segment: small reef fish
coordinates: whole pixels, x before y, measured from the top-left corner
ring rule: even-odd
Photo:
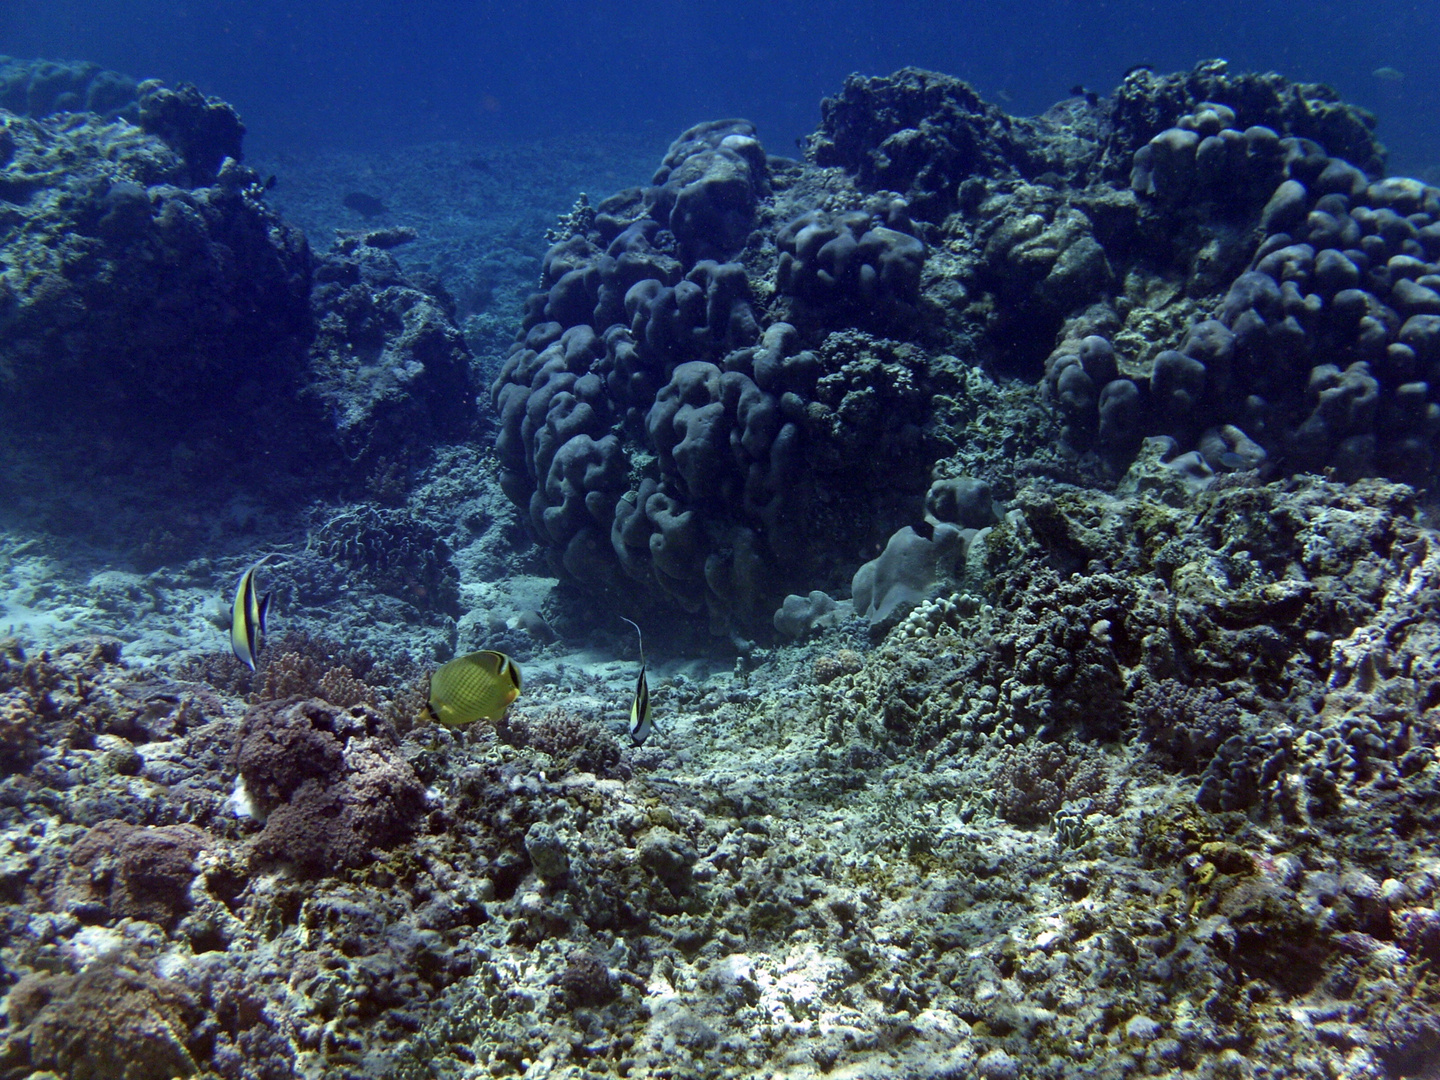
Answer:
[[[435,721],[453,729],[484,719],[493,723],[501,718],[509,705],[522,694],[522,677],[518,665],[506,654],[491,649],[468,654],[450,661],[438,668],[431,676],[429,698],[424,711]]]
[[[653,729],[650,698],[644,665],[643,664],[638,678],[634,698],[632,703],[630,733],[633,745],[642,746]]]
[[[258,596],[255,581],[256,571],[273,556],[267,555],[250,567],[242,576],[237,587],[232,605],[230,631],[232,648],[234,655],[254,671],[256,667],[256,660],[266,628],[266,622],[269,604],[273,594],[267,593],[263,598]]]
[[[640,644],[642,666],[638,677],[630,715],[630,735],[633,746],[642,746],[653,730],[650,696],[646,676],[646,666],[643,650],[643,636],[638,625],[631,620],[621,617],[636,629]]]
[[[1403,81],[1406,75],[1401,71],[1390,65],[1384,65],[1372,71],[1372,76],[1382,81],[1396,83]]]

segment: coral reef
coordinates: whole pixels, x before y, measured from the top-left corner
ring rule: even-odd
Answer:
[[[1064,428],[1058,475],[1118,478],[1151,436],[1166,436],[1197,472],[1338,467],[1347,478],[1378,474],[1420,483],[1430,475],[1440,416],[1430,372],[1433,190],[1413,180],[1375,178],[1384,163],[1371,118],[1319,88],[1268,76],[1231,75],[1216,61],[1182,77],[1132,73],[1108,110],[1063,108],[1027,122],[1006,117],[957,80],[916,70],[851,81],[826,107],[805,166],[767,161],[743,121],[703,124],[677,139],[649,188],[624,190],[571,221],[545,259],[543,287],[492,390],[504,484],[561,574],[615,600],[707,612],[715,632],[766,629],[787,591],[801,596],[830,584],[808,536],[824,535],[829,551],[861,548],[917,519],[915,497],[943,456],[942,430],[924,401],[970,399],[957,357],[988,362],[997,374],[1035,377]],[[869,509],[807,531],[798,522],[846,503]],[[708,247],[693,238],[704,221]]]
[[[427,291],[402,274],[386,250],[400,234],[347,238],[330,254],[313,256],[305,237],[265,204],[268,184],[240,163],[244,128],[233,108],[186,85],[170,88],[154,80],[129,86],[130,104],[120,108],[121,85],[104,72],[80,65],[0,65],[8,98],[25,97],[24,115],[0,109],[0,192],[7,200],[0,238],[6,254],[0,288],[0,412],[6,420],[6,491],[15,504],[70,531],[136,537],[133,543],[150,566],[196,550],[200,528],[167,509],[179,495],[196,507],[239,490],[283,506],[300,493],[359,489],[385,463],[415,459],[442,440],[462,438],[476,421],[469,351],[454,324],[453,306],[438,285]],[[71,419],[62,433],[52,421],[58,411]]]
[[[201,683],[255,703],[299,697],[320,699],[343,709],[361,703],[381,707],[401,731],[413,724],[420,702],[407,706],[413,687],[422,674],[417,664],[401,658],[381,662],[367,652],[303,630],[291,630],[267,643],[253,672],[229,653],[205,653],[193,655],[172,666],[174,676],[189,683]]]
[[[170,683],[191,720],[151,720],[128,760],[114,735],[44,749],[20,788],[10,778],[0,802],[0,956],[12,978],[0,1060],[17,1069],[85,1069],[129,1052],[133,1068],[222,1077],[414,1076],[516,1071],[542,1061],[604,1075],[854,1072],[1101,1075],[1170,1068],[1239,1073],[1282,1055],[1300,1076],[1406,1074],[1436,1051],[1440,1004],[1425,972],[1440,948],[1427,840],[1440,825],[1435,642],[1440,550],[1403,484],[1232,474],[1195,489],[1156,455],[1137,461],[1115,494],[1033,480],[999,514],[985,486],[958,474],[933,491],[932,510],[990,523],[977,590],[923,602],[876,646],[859,618],[702,681],[652,670],[659,730],[642,752],[616,746],[634,667],[536,664],[498,735],[416,726],[399,738],[373,708],[296,697],[240,703],[231,691]],[[93,645],[30,661],[8,652],[9,693],[28,685],[93,732],[116,731],[157,678]],[[297,639],[276,647],[276,691],[340,668],[383,685],[364,660]],[[84,1046],[75,1038],[92,986],[116,1003]],[[83,714],[66,687],[87,670]],[[144,1055],[125,1050],[141,1030],[151,1035]]]
[[[172,91],[146,83],[140,109],[152,109],[163,132],[90,115],[77,122],[4,116],[6,189],[14,198],[0,238],[8,254],[0,312],[6,330],[1,358],[7,415],[23,425],[37,397],[71,412],[78,424],[119,435],[118,419],[131,431],[183,419],[186,439],[224,439],[216,403],[234,401],[246,385],[266,385],[272,401],[297,389],[304,344],[310,334],[310,256],[304,239],[264,207],[257,177],[237,165],[241,127],[231,108],[188,90]],[[215,115],[229,125],[232,134],[213,146],[202,133],[216,126]],[[224,409],[226,424],[235,424],[234,409]]]
[[[515,346],[494,384],[498,443],[422,455],[403,430],[467,388],[439,291],[399,282],[385,246],[405,233],[347,239],[322,262],[327,355],[398,359],[386,343],[415,335],[437,349],[431,374],[328,370],[327,406],[354,400],[359,506],[316,500],[267,568],[282,618],[252,671],[214,650],[180,661],[174,641],[216,649],[215,599],[257,555],[229,550],[174,572],[88,571],[87,631],[128,618],[169,635],[161,663],[136,661],[108,636],[0,651],[0,1074],[266,1080],[505,1076],[1202,1077],[1392,1078],[1432,1074],[1440,1057],[1440,871],[1440,542],[1434,529],[1432,399],[1432,188],[1389,177],[1366,116],[1319,89],[1206,64],[1185,75],[1130,74],[1112,99],[1076,99],[1029,121],[1006,117],[953,78],[912,71],[845,84],[801,164],[767,157],[744,121],[698,125],[675,142],[651,184],[572,211],[557,230]],[[453,731],[422,720],[426,668],[481,644],[525,652],[525,692],[498,722]],[[0,536],[0,586],[44,611],[25,550]],[[638,664],[646,664],[656,727],[642,747],[624,737]],[[227,125],[180,92],[170,107],[220,139]],[[567,582],[555,591],[520,534],[528,527]],[[733,635],[774,626],[788,637],[774,648]],[[706,627],[731,634],[725,648],[699,648]],[[615,609],[643,622],[645,652]]]
[[[602,777],[623,776],[622,753],[618,742],[607,729],[577,713],[559,708],[554,708],[540,714],[506,715],[497,725],[498,737],[504,742],[532,748],[547,755],[561,768],[568,771],[587,772]]]

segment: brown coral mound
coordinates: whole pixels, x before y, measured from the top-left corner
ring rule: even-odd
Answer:
[[[11,992],[7,1001],[10,1020],[26,1036],[31,1068],[52,1070],[72,1080],[168,1080],[196,1072],[191,1033],[201,1017],[195,1001],[181,986],[119,962],[99,961],[78,975],[42,975],[25,977]]]
[[[104,903],[111,918],[133,917],[169,928],[190,908],[188,890],[196,872],[194,862],[204,844],[204,833],[190,825],[138,827],[116,820],[108,820],[95,825],[75,845],[70,857],[72,871],[65,890],[85,899]]]
[[[343,709],[314,698],[256,704],[247,712],[237,745],[236,762],[248,792],[268,818],[254,849],[258,857],[292,862],[307,872],[360,865],[374,848],[391,846],[409,839],[424,808],[424,788],[400,753],[394,728],[376,710],[362,703]]]

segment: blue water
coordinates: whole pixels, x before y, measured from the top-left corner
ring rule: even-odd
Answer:
[[[563,0],[487,3],[464,0],[3,0],[0,4],[0,54],[92,61],[134,76],[190,81],[238,106],[250,130],[248,149],[273,152],[297,145],[363,148],[437,139],[488,139],[562,135],[583,128],[611,131],[653,128],[665,141],[698,120],[740,115],[755,121],[771,153],[785,153],[817,124],[820,98],[837,91],[848,73],[884,74],[910,64],[959,75],[1014,115],[1039,112],[1079,84],[1107,93],[1130,65],[1146,61],[1161,71],[1187,69],[1200,59],[1225,57],[1235,70],[1275,70],[1295,80],[1324,82],[1378,115],[1394,172],[1426,172],[1440,166],[1440,4],[1390,1],[1262,4],[1240,0],[1152,3],[1135,0],[1053,0],[1021,4],[944,0],[812,0],[808,3],[677,0],[656,4]],[[1376,69],[1393,69],[1402,79],[1376,77]]]

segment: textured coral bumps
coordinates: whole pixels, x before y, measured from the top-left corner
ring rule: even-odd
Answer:
[[[764,288],[747,263],[755,253],[757,217],[770,195],[770,165],[748,123],[730,121],[698,126],[676,140],[649,189],[621,193],[599,206],[590,230],[558,243],[545,258],[545,286],[529,307],[524,332],[491,390],[502,428],[497,442],[506,492],[529,511],[531,524],[562,572],[599,590],[707,613],[716,629],[768,623],[784,586],[819,568],[835,536],[814,530],[818,503],[845,499],[845,475],[822,384],[844,378],[842,356],[811,349],[792,323],[775,320],[762,335],[758,319]],[[793,296],[797,323],[915,324],[924,245],[915,237],[853,213],[834,221],[803,215],[783,231],[780,291]],[[902,434],[910,408],[871,417],[858,433],[869,462],[846,461],[851,475],[873,472],[877,461],[903,461],[918,442],[918,427]]]
[[[840,592],[862,558],[836,566],[833,552],[877,551],[898,527],[919,522],[930,469],[955,438],[933,407],[958,398],[957,371],[978,362],[997,377],[1039,378],[1040,395],[1064,425],[1058,447],[1032,423],[1006,455],[1067,456],[1066,476],[1114,480],[1157,435],[1199,484],[1217,471],[1338,469],[1347,477],[1381,474],[1419,482],[1430,476],[1440,424],[1439,192],[1415,181],[1378,177],[1384,161],[1369,118],[1322,89],[1268,76],[1231,76],[1220,62],[1181,75],[1131,74],[1106,107],[1076,99],[1028,121],[1007,117],[953,78],[908,69],[886,78],[853,79],[829,102],[804,163],[767,158],[744,121],[701,124],[675,141],[650,186],[612,195],[551,249],[516,346],[492,388],[504,485],[563,574],[613,598],[707,613],[713,630],[767,628],[785,593]],[[994,429],[968,433],[992,483],[1002,467],[978,448],[1004,440]],[[854,377],[875,353],[891,359]]]
[[[1440,191],[1406,178],[1376,179],[1312,141],[1256,124],[1241,131],[1234,108],[1205,101],[1135,153],[1130,186],[1173,221],[1189,206],[1213,220],[1226,214],[1257,223],[1266,236],[1208,317],[1196,320],[1178,345],[1153,355],[1148,386],[1120,376],[1103,337],[1061,344],[1047,362],[1048,385],[1066,413],[1089,431],[1072,433],[1123,462],[1141,433],[1164,432],[1185,448],[1196,447],[1214,470],[1252,469],[1268,457],[1286,471],[1317,471],[1331,465],[1350,478],[1379,473],[1420,483],[1430,476],[1440,424],[1440,290]]]

